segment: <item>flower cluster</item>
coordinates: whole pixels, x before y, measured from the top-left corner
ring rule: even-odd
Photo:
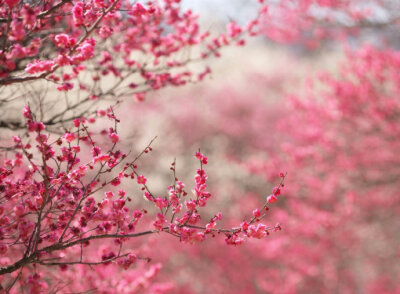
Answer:
[[[1,255],[8,257],[2,259],[3,265],[0,272],[3,275],[36,265],[45,266],[58,265],[62,271],[75,264],[107,266],[114,263],[126,270],[139,259],[148,259],[128,249],[124,244],[130,239],[161,232],[175,236],[183,243],[193,243],[205,241],[206,237],[221,233],[226,235],[227,244],[241,244],[246,237],[259,239],[268,235],[268,231],[277,229],[258,223],[265,215],[258,214],[238,228],[226,229],[218,228],[217,224],[222,218],[222,214],[218,213],[205,225],[201,225],[202,217],[201,209],[208,205],[212,196],[208,189],[206,172],[204,167],[209,161],[202,153],[196,152],[195,157],[201,164],[194,177],[195,183],[192,197],[186,192],[184,184],[175,175],[175,161],[170,168],[174,174],[174,183],[167,188],[168,196],[156,196],[148,188],[148,178],[138,173],[138,161],[143,155],[152,152],[151,141],[134,160],[118,149],[117,119],[111,107],[104,111],[103,117],[111,122],[113,126],[97,135],[89,131],[88,121],[82,118],[74,121],[74,127],[60,136],[55,138],[46,132],[44,124],[36,120],[30,108],[26,105],[24,112],[28,133],[35,139],[35,144],[23,143],[23,139],[18,136],[14,137],[15,159],[6,159],[0,171],[0,193]],[[137,209],[128,204],[133,197],[127,190],[120,188],[116,193],[112,190],[127,181],[132,181],[140,187],[146,199],[154,204],[154,215],[148,214],[148,209]],[[113,239],[115,244],[119,246],[118,251],[98,248],[95,242],[100,239]],[[37,274],[31,287],[32,291],[42,291],[49,285]],[[283,184],[284,175],[281,184],[272,192],[277,196]],[[108,144],[101,146],[97,143],[100,138],[105,138]],[[82,252],[95,248],[90,258]],[[21,283],[27,279],[33,279],[23,274],[20,279]],[[89,159],[84,155],[83,150],[91,151]],[[149,229],[142,229],[148,222],[152,223]],[[261,211],[267,211],[268,199]],[[80,252],[80,258],[76,258],[76,251]],[[100,191],[104,191],[104,196],[100,198]],[[25,169],[25,163],[30,165]]]
[[[180,1],[171,0],[151,1],[144,5],[124,0],[110,1],[95,0],[85,1],[51,1],[44,6],[39,6],[19,1],[12,1],[0,9],[0,30],[6,32],[0,50],[0,84],[9,84],[47,78],[56,83],[68,82],[72,84],[81,84],[78,78],[81,66],[89,59],[96,64],[96,70],[100,75],[94,75],[92,79],[103,79],[110,74],[117,78],[127,78],[126,73],[138,73],[142,80],[141,84],[148,86],[143,89],[131,93],[140,95],[150,89],[158,89],[168,85],[179,86],[194,81],[203,79],[205,74],[209,72],[209,67],[197,77],[185,67],[190,61],[211,56],[220,56],[220,49],[232,44],[244,45],[243,35],[247,34],[254,35],[254,26],[258,24],[258,16],[251,21],[252,25],[244,28],[232,21],[227,27],[227,32],[211,38],[208,31],[202,32],[197,22],[198,16],[190,10],[182,11]],[[192,56],[185,60],[178,60],[177,53],[183,50],[198,45],[203,48],[198,56]],[[108,38],[113,40],[112,48],[105,48],[104,43]],[[107,60],[100,58],[102,52],[113,56]],[[59,87],[58,91],[69,91],[73,87]],[[145,53],[146,59],[131,57]],[[24,70],[29,76],[16,75]],[[173,74],[171,69],[176,69]]]

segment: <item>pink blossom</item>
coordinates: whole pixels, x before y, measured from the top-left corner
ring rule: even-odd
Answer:
[[[165,199],[160,197],[158,197],[154,200],[154,204],[160,209],[164,208],[168,206],[168,200]]]
[[[75,127],[79,127],[81,122],[79,118],[76,119],[75,120],[74,118],[73,123]]]
[[[71,47],[75,45],[76,41],[75,39],[70,37],[69,35],[65,34],[59,34],[54,37],[54,39],[55,45],[62,48],[67,48]]]
[[[234,234],[232,235],[228,235],[226,239],[225,238],[225,242],[229,245],[240,245],[244,243],[245,241],[246,240],[242,237],[237,236],[239,235]]]
[[[62,66],[70,65],[72,61],[70,57],[64,54],[59,54],[54,60],[54,61],[57,65]]]
[[[93,159],[93,163],[96,164],[98,162],[108,162],[110,160],[110,156],[107,154],[101,154],[99,155],[94,157]]]
[[[156,227],[157,230],[161,231],[163,227],[163,226],[166,222],[165,217],[163,214],[159,213],[158,212],[156,221],[153,222],[153,226]]]
[[[196,152],[195,155],[196,158],[202,162],[202,164],[207,164],[208,160],[208,158],[201,153],[200,152]]]
[[[141,175],[140,174],[137,178],[137,183],[140,184],[144,184],[142,185],[146,184],[147,180],[145,176]]]
[[[120,178],[116,177],[118,178],[114,178],[111,182],[111,185],[116,186],[120,185],[121,183],[121,182]]]
[[[84,24],[84,3],[82,2],[77,2],[72,9],[72,13],[74,22],[76,26],[79,26]]]
[[[137,256],[134,254],[129,254],[128,256],[120,259],[118,259],[117,264],[124,268],[126,270],[137,260]]]
[[[28,131],[31,132],[36,132],[41,131],[45,129],[45,125],[41,122],[28,121],[27,123]]]
[[[114,195],[115,194],[111,191],[107,191],[106,193],[105,191],[105,196],[109,199],[113,197]]]
[[[247,235],[250,237],[260,239],[266,236],[267,235],[266,230],[266,226],[262,224],[257,224],[259,225],[250,225],[247,230]]]
[[[255,209],[254,211],[253,209],[253,213],[254,217],[258,218],[259,217],[261,216],[260,210],[259,209]]]
[[[277,201],[277,197],[276,196],[271,194],[271,196],[270,194],[267,198],[267,202],[271,204],[275,203]]]
[[[136,17],[141,17],[141,16],[146,14],[147,12],[147,11],[140,3],[136,3],[131,12],[129,13],[132,15]]]
[[[185,201],[185,205],[188,210],[191,211],[195,210],[195,209],[197,205],[195,201]]]
[[[24,105],[23,113],[24,117],[28,119],[32,119],[32,116],[31,112],[30,107],[26,105],[25,107]]]
[[[57,90],[59,91],[63,91],[65,92],[71,90],[72,90],[74,85],[72,83],[64,82],[66,83],[61,84],[63,85],[57,86]]]
[[[76,137],[74,133],[68,133],[70,132],[64,134],[64,136],[65,140],[69,143],[76,139]]]
[[[117,143],[119,140],[119,136],[115,133],[113,132],[112,134],[111,132],[109,136],[110,138],[113,143]]]
[[[143,92],[141,93],[136,93],[133,95],[135,100],[139,102],[143,102],[145,99],[146,95],[147,94]]]
[[[54,62],[50,60],[38,61],[40,60],[36,60],[32,63],[30,63],[26,66],[25,71],[28,73],[33,74],[42,72],[51,71],[52,70],[54,66]]]
[[[273,189],[273,193],[275,196],[279,196],[281,192],[281,189],[278,187],[274,187]]]
[[[103,26],[99,29],[98,33],[101,38],[105,39],[109,37],[113,33],[113,29],[111,27],[107,26]]]

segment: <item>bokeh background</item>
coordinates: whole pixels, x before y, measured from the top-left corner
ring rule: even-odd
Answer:
[[[245,219],[253,208],[262,204],[271,189],[279,180],[279,172],[288,172],[282,195],[267,215],[266,222],[272,225],[279,221],[284,229],[263,240],[253,240],[239,247],[225,247],[223,237],[216,242],[207,241],[199,245],[177,244],[173,238],[160,244],[158,235],[149,239],[149,251],[155,260],[163,260],[164,266],[159,275],[159,280],[173,284],[172,293],[400,293],[398,260],[400,256],[399,178],[400,172],[399,145],[400,125],[398,29],[398,1],[362,1],[353,3],[357,11],[369,11],[357,21],[348,16],[349,6],[340,6],[339,1],[333,1],[334,8],[316,4],[307,10],[295,10],[279,14],[279,0],[271,8],[271,18],[265,21],[263,35],[247,40],[246,47],[230,47],[223,52],[222,57],[211,60],[212,74],[202,83],[175,89],[167,89],[150,94],[143,104],[133,100],[128,107],[120,110],[122,116],[132,120],[124,135],[144,144],[156,135],[155,151],[147,164],[147,172],[153,180],[148,185],[160,195],[171,177],[167,167],[176,157],[178,178],[190,184],[196,164],[193,153],[200,148],[209,158],[210,164],[207,168],[215,212],[222,211],[224,218],[223,225],[234,225]],[[249,1],[185,1],[184,6],[200,13],[202,26],[218,34],[232,18],[242,23],[256,10]]]

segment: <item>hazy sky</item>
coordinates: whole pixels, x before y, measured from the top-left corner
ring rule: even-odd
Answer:
[[[234,19],[240,21],[244,19],[249,19],[252,15],[253,17],[255,12],[254,7],[254,1],[248,0],[182,0],[182,8],[190,8],[194,10],[192,11],[200,12],[203,19],[207,18],[216,19],[220,19],[224,21],[229,21],[229,19]]]

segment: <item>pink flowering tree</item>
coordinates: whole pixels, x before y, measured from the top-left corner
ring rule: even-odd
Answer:
[[[270,126],[279,134],[281,144],[275,146],[266,141],[255,147],[268,159],[261,161],[257,157],[249,158],[246,164],[250,171],[271,180],[275,178],[267,171],[273,166],[302,171],[297,177],[291,180],[283,206],[277,219],[285,224],[288,233],[273,241],[281,245],[274,256],[270,255],[267,259],[279,263],[282,276],[274,273],[274,269],[266,266],[276,281],[286,281],[285,290],[276,291],[264,281],[264,290],[278,293],[331,292],[338,291],[342,293],[396,293],[400,290],[396,281],[400,269],[394,261],[399,255],[399,236],[393,233],[391,224],[399,221],[397,207],[393,204],[399,201],[398,184],[395,180],[398,174],[399,159],[397,155],[398,143],[395,139],[399,130],[399,122],[396,116],[400,106],[398,96],[399,77],[397,70],[400,55],[398,51],[391,49],[380,50],[367,45],[354,52],[348,53],[339,71],[339,75],[323,73],[308,83],[308,93],[302,97],[297,95],[287,97],[287,107],[282,109],[281,117]],[[284,250],[286,258],[276,259]]]
[[[348,52],[335,72],[324,72],[316,74],[305,83],[303,94],[289,95],[283,89],[288,80],[299,91],[296,81],[286,75],[279,78],[279,71],[274,71],[272,77],[259,76],[257,83],[252,75],[253,87],[242,89],[228,85],[213,93],[207,92],[209,108],[201,114],[195,112],[199,105],[184,96],[180,105],[193,111],[193,115],[182,116],[167,112],[167,120],[182,128],[171,127],[170,131],[180,132],[185,147],[202,141],[219,141],[217,154],[224,154],[238,165],[237,173],[226,172],[227,176],[225,188],[236,202],[229,202],[230,218],[243,219],[248,208],[258,202],[259,182],[276,182],[278,176],[271,171],[279,169],[289,171],[285,193],[271,212],[271,218],[282,223],[284,234],[275,235],[272,239],[248,243],[238,251],[218,247],[216,243],[207,243],[204,247],[188,249],[187,260],[195,260],[194,265],[184,269],[185,273],[202,275],[209,283],[199,285],[201,290],[193,293],[212,292],[223,293],[399,293],[397,280],[400,270],[397,262],[400,252],[400,239],[394,228],[400,221],[398,204],[399,200],[399,143],[397,139],[400,130],[399,71],[400,52],[393,49],[378,49],[368,44],[357,50]],[[248,169],[249,174],[242,174],[242,168]]]
[[[24,129],[24,123],[14,111],[16,100],[30,102],[32,112],[41,115],[40,120],[49,127],[72,122],[73,119],[93,113],[94,109],[105,100],[116,100],[131,97],[139,101],[143,101],[147,92],[169,86],[179,86],[200,81],[210,73],[210,68],[205,65],[190,68],[191,64],[212,57],[218,57],[222,48],[231,45],[244,45],[244,35],[253,35],[261,12],[243,28],[234,22],[228,23],[226,32],[213,36],[207,31],[202,31],[197,22],[199,16],[190,10],[182,11],[180,1],[165,0],[160,3],[152,1],[145,5],[128,1],[52,1],[28,3],[21,1],[1,1],[0,14],[1,41],[0,50],[0,87],[9,89],[3,93],[1,100],[3,113],[0,125],[11,129]]]
[[[191,63],[220,55],[221,48],[231,45],[244,45],[244,35],[252,35],[264,8],[243,28],[233,22],[228,23],[226,32],[213,37],[206,31],[202,32],[197,23],[197,16],[190,10],[182,11],[179,0],[168,0],[143,4],[126,1],[34,1],[0,0],[0,102],[2,114],[0,124],[9,138],[2,138],[0,176],[0,292],[12,293],[74,292],[95,291],[102,293],[161,293],[171,289],[172,283],[157,283],[155,279],[162,266],[158,263],[150,263],[153,251],[146,249],[146,236],[158,234],[172,236],[182,243],[198,243],[220,234],[228,245],[238,245],[250,238],[260,239],[280,229],[279,225],[268,225],[261,223],[269,206],[275,202],[282,189],[285,174],[280,175],[279,183],[245,219],[225,228],[219,225],[223,215],[218,211],[203,213],[212,202],[212,195],[208,190],[206,169],[208,158],[199,151],[194,154],[199,166],[195,173],[192,193],[188,193],[185,184],[176,177],[175,160],[169,167],[173,178],[162,194],[154,194],[149,187],[149,180],[140,169],[145,156],[152,151],[154,139],[137,151],[123,148],[124,140],[119,131],[125,127],[116,114],[123,98],[131,97],[142,102],[147,92],[158,90],[167,86],[179,86],[200,81],[211,71],[207,66],[199,70],[190,68]],[[183,52],[192,48],[195,53],[184,57]],[[15,108],[23,109],[23,116],[19,115]]]
[[[369,33],[374,32],[375,36],[380,35],[379,39],[390,44],[397,44],[393,38],[393,34],[398,28],[400,19],[399,8],[399,3],[395,1],[377,0],[366,1],[360,0],[342,0],[338,1],[330,0],[295,0],[273,1],[263,1],[268,8],[261,20],[261,31],[264,36],[273,41],[284,44],[300,44],[311,50],[317,49],[324,43],[334,40],[343,40],[349,38],[357,38]]]

